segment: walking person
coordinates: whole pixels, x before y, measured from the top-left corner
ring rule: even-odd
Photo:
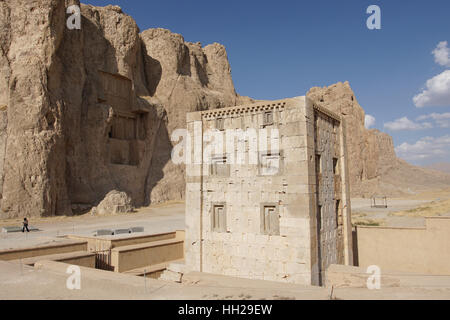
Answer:
[[[27,232],[30,232],[28,228],[28,223],[29,223],[27,218],[25,216],[23,223],[22,233],[23,231],[24,233],[26,228]]]

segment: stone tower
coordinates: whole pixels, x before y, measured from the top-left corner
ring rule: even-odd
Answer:
[[[246,278],[288,282],[297,284],[320,285],[324,284],[326,268],[331,264],[352,264],[352,242],[351,217],[344,123],[341,117],[326,109],[316,106],[307,97],[295,98],[192,113],[187,115],[186,158],[187,165],[186,214],[186,263],[192,270]]]

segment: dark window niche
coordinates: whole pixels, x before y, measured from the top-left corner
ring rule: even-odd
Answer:
[[[270,126],[274,124],[274,122],[273,111],[266,111],[263,115],[263,126]]]
[[[280,218],[279,214],[278,205],[268,203],[270,204],[261,204],[261,233],[267,235],[280,235],[280,229],[279,218]]]
[[[215,232],[220,232],[222,233],[227,232],[226,211],[226,205],[223,203],[216,203],[212,205],[211,219],[212,231]]]

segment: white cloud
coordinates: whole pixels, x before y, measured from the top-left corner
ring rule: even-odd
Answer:
[[[431,113],[433,114],[423,115],[418,117],[416,121],[422,121],[430,119],[434,121],[435,121],[436,125],[437,126],[441,128],[450,128],[450,113]]]
[[[445,66],[450,67],[450,49],[446,46],[448,45],[447,41],[441,41],[437,46],[432,53],[434,53],[433,54],[435,58],[435,62],[443,66]]]
[[[375,125],[376,121],[375,117],[374,117],[370,115],[366,115],[365,118],[365,127],[368,129],[372,128]]]
[[[396,153],[399,157],[409,161],[417,161],[429,159],[431,158],[435,160],[440,159],[447,160],[450,156],[450,135],[446,135],[444,136],[435,138],[433,137],[426,137],[422,138],[413,144],[404,143],[395,148]]]
[[[447,70],[427,81],[426,85],[426,89],[421,93],[415,96],[414,96],[413,100],[416,107],[441,106],[450,106],[450,70]]]
[[[427,122],[419,123],[412,121],[406,117],[404,117],[394,121],[385,123],[384,126],[386,128],[393,131],[410,130],[416,130],[429,129],[433,127],[432,123]]]

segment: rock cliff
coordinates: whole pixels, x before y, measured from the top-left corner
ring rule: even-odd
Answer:
[[[330,109],[345,118],[351,192],[352,196],[361,196],[368,197],[375,195],[397,196],[414,192],[446,187],[450,186],[450,175],[438,174],[434,171],[413,166],[398,158],[395,152],[392,137],[387,134],[374,129],[369,130],[365,128],[365,112],[358,102],[355,94],[352,90],[349,83],[345,82],[322,88],[314,87],[306,95],[317,104]]]
[[[141,33],[134,20],[116,6],[98,7],[80,5],[78,1],[40,0],[0,0],[0,188],[2,217],[68,215],[84,212],[87,208],[97,205],[112,189],[128,193],[136,207],[156,202],[182,199],[184,187],[184,170],[169,163],[172,146],[169,135],[176,128],[184,128],[186,112],[239,104],[250,99],[240,97],[235,91],[225,48],[217,43],[204,47],[197,43],[186,43],[182,36],[160,29],[148,30]],[[69,30],[66,26],[66,8],[74,4],[81,6],[82,24],[81,30]]]
[[[170,136],[175,129],[184,128],[187,112],[244,104],[253,101],[236,93],[225,48],[217,43],[205,46],[184,41],[182,36],[163,29],[151,29],[141,32],[133,19],[116,6],[96,7],[81,4],[76,0],[0,0],[0,218],[65,215],[83,213],[100,203],[110,191],[124,192],[135,207],[171,200],[181,200],[185,195],[184,167],[173,165],[170,161],[172,146]],[[444,184],[445,179],[409,165],[396,158],[391,138],[382,132],[364,129],[364,111],[359,105],[348,83],[340,83],[327,88],[312,88],[308,95],[318,103],[341,114],[346,118],[352,192],[356,195],[388,190],[398,190],[399,177],[411,185]],[[81,6],[81,30],[71,30],[66,27],[66,8],[73,4]]]

